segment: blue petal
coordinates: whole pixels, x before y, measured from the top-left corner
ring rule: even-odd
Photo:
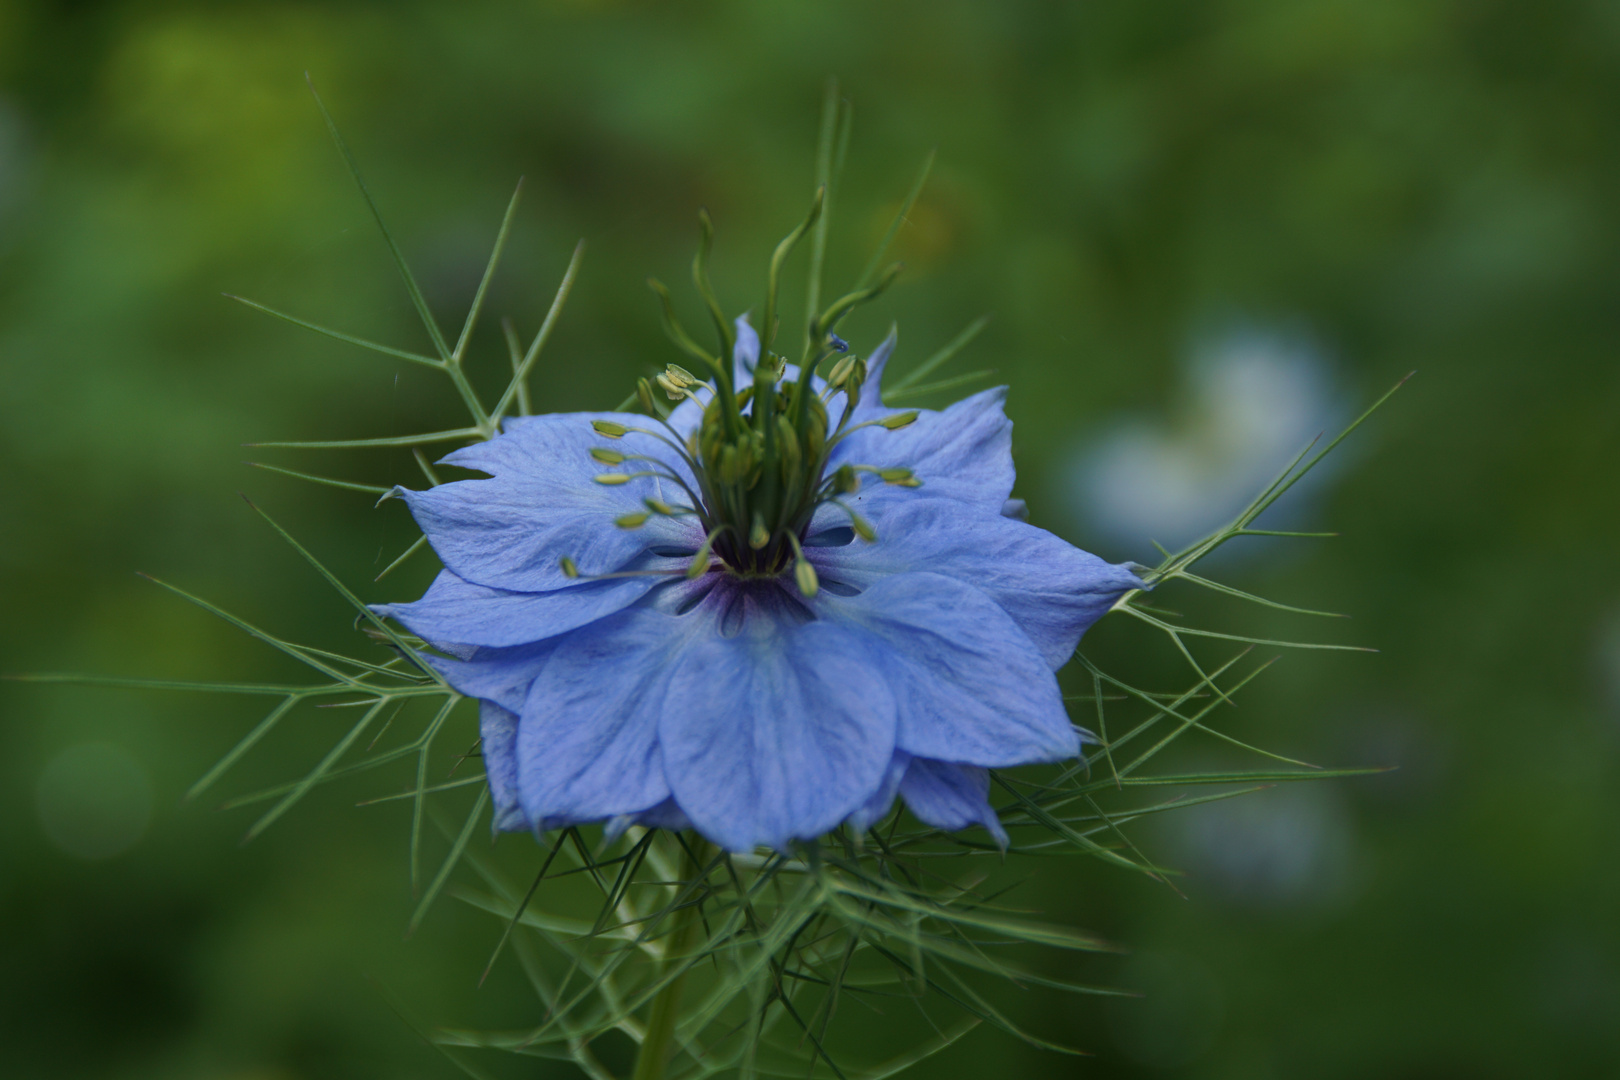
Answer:
[[[672,798],[665,801],[637,815],[636,823],[651,828],[662,828],[674,831],[682,831],[692,828],[692,822]]]
[[[424,596],[412,603],[373,605],[374,612],[393,618],[427,641],[490,647],[511,647],[539,641],[593,622],[636,602],[661,579],[651,576],[617,578],[595,581],[578,581],[567,587],[544,592],[511,592],[466,582],[447,569],[442,571]]]
[[[994,599],[1018,624],[1054,669],[1069,661],[1082,634],[1126,591],[1146,587],[1125,565],[1110,564],[1048,532],[999,514],[966,511],[959,503],[922,495],[926,488],[889,505],[871,519],[879,539],[836,547],[806,547],[807,555],[823,579],[865,589],[888,575],[921,571],[943,574],[971,585]]]
[[[826,596],[817,606],[826,623],[841,623],[864,650],[863,665],[879,670],[896,698],[899,718],[895,746],[911,755],[995,767],[1069,759],[1079,754],[1079,738],[1068,719],[1054,675],[1040,652],[1006,612],[985,593],[952,578],[930,573],[906,573],[883,578],[855,597]],[[826,667],[818,656],[816,668]]]
[[[641,813],[670,798],[658,745],[658,713],[668,695],[673,656],[681,640],[672,627],[673,618],[658,611],[632,608],[565,636],[534,681],[522,709],[517,743],[518,783],[522,805],[530,821],[540,828]]]
[[[852,432],[829,453],[829,469],[845,463],[912,470],[929,496],[956,500],[998,514],[1011,494],[1015,476],[1011,452],[1011,424],[1003,410],[1006,387],[996,387],[955,403],[943,411],[921,410],[915,422],[894,432],[873,426]],[[918,490],[887,485],[871,476],[851,501],[866,514]]]
[[[487,780],[494,805],[493,828],[498,831],[521,831],[529,828],[529,822],[519,803],[515,749],[519,719],[513,713],[490,701],[481,701],[480,706],[481,747]]]
[[[610,414],[560,414],[530,418],[492,440],[459,450],[442,459],[446,463],[490,473],[493,478],[449,483],[422,492],[398,489],[444,564],[463,580],[492,588],[524,592],[542,592],[567,586],[571,580],[559,567],[561,557],[570,557],[585,575],[617,571],[646,548],[659,545],[698,547],[694,526],[672,519],[655,517],[637,531],[615,527],[614,518],[642,510],[642,498],[651,494],[679,505],[687,500],[676,484],[642,477],[620,486],[601,486],[593,478],[608,470],[588,457],[591,447],[612,445],[655,456],[669,451],[650,437],[634,435],[611,441],[592,430],[592,419],[607,419],[626,425],[646,425],[645,416]]]
[[[513,713],[521,713],[533,682],[559,644],[558,638],[515,648],[473,648],[466,659],[448,659],[420,653],[419,657],[441,674],[450,685],[463,695],[495,703]]]
[[[852,827],[860,831],[866,831],[886,816],[891,808],[902,780],[912,759],[904,751],[896,750],[878,789],[866,802],[847,819]]]
[[[988,799],[989,778],[986,769],[920,758],[914,758],[900,785],[901,794],[912,813],[921,821],[934,827],[954,831],[976,824],[984,825],[1002,849],[1008,845],[1008,837]]]
[[[732,851],[748,851],[762,844],[782,849],[792,840],[817,837],[858,811],[878,789],[893,755],[896,706],[885,674],[871,665],[860,635],[828,620],[801,622],[798,607],[774,581],[714,590],[695,623],[711,628],[697,633],[679,658],[659,727],[667,773],[678,803],[703,835]],[[724,636],[736,621],[736,636]]]

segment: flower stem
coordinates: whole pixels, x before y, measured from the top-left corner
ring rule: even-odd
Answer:
[[[684,971],[663,988],[653,1001],[651,1012],[636,1061],[632,1080],[663,1080],[672,1052],[681,999],[688,972]],[[665,973],[682,965],[695,944],[702,927],[700,907],[695,896],[674,916],[675,922],[665,952],[664,967]],[[694,881],[703,870],[699,862],[709,845],[694,835],[693,840],[701,850],[695,852],[689,846],[683,859],[682,884]]]

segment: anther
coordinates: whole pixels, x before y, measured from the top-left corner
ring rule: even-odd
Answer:
[[[850,494],[856,492],[860,486],[860,482],[855,470],[848,465],[842,465],[834,472],[832,488],[836,494]]]
[[[634,512],[615,518],[615,525],[622,529],[631,530],[641,527],[651,515],[646,512]]]
[[[566,577],[570,579],[575,579],[579,577],[579,571],[576,563],[569,557],[565,555],[558,559],[558,565]]]
[[[596,447],[589,451],[591,457],[601,463],[613,465],[619,464],[626,460],[626,454],[606,448]]]
[[[886,430],[897,430],[909,425],[917,419],[919,414],[917,410],[911,410],[906,412],[894,414],[883,418],[879,422]]]
[[[631,478],[630,474],[620,473],[603,473],[594,477],[595,482],[608,486],[617,486],[627,483]]]
[[[640,378],[637,384],[637,399],[642,409],[649,414],[655,416],[659,415],[655,409],[651,383],[645,378]]]
[[[623,425],[609,421],[601,420],[596,420],[591,422],[595,431],[603,436],[616,439],[622,437],[629,429]]]
[[[762,515],[756,510],[749,536],[750,547],[755,550],[763,549],[769,543],[770,535],[765,525]]]
[[[805,598],[813,598],[818,591],[819,587],[818,577],[813,566],[801,556],[795,563],[795,579],[798,589]]]
[[[827,381],[829,386],[835,388],[842,388],[853,370],[857,357],[846,355],[836,362],[829,374]]]
[[[658,499],[651,497],[647,497],[642,500],[650,511],[661,516],[675,517],[689,512]]]

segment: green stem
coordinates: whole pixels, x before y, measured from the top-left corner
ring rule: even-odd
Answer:
[[[654,1000],[631,1080],[662,1080],[671,1056],[682,995],[688,972],[684,971],[663,988]],[[683,964],[696,943],[702,928],[701,912],[695,897],[675,915],[675,924],[666,948],[664,966],[666,973]],[[689,847],[683,859],[682,883],[694,881],[703,870]],[[705,842],[694,836],[691,840],[702,849],[709,848]]]

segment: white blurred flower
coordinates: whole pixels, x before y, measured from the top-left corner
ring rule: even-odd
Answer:
[[[1303,336],[1249,329],[1220,336],[1193,353],[1187,366],[1185,407],[1168,420],[1132,416],[1078,450],[1067,473],[1070,502],[1086,530],[1116,543],[1144,546],[1149,539],[1174,549],[1227,522],[1309,442],[1338,419],[1331,394],[1331,374],[1321,354]]]

